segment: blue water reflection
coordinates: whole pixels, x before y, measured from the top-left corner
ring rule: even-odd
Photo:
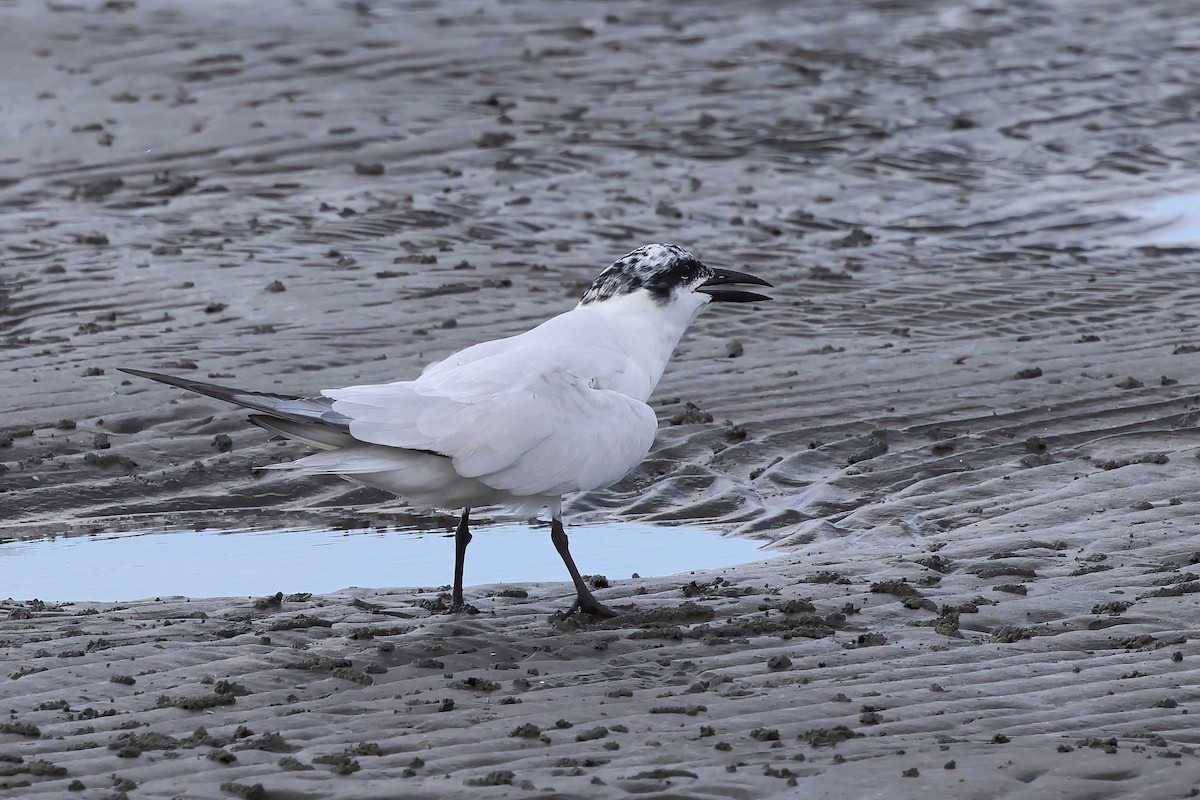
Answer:
[[[264,595],[275,591],[324,593],[348,587],[441,586],[451,581],[453,562],[452,534],[371,529],[354,531],[182,532],[142,532],[0,543],[0,595],[18,599],[119,601],[171,595],[200,597]],[[775,553],[759,550],[761,542],[682,527],[668,528],[629,523],[571,527],[571,550],[585,575],[601,573],[613,578],[662,576],[692,570],[720,568],[773,557]],[[564,567],[550,543],[549,529],[515,524],[477,527],[467,558],[465,581],[467,585],[569,580]]]
[[[1138,238],[1154,244],[1169,245],[1200,244],[1200,192],[1183,194],[1152,201],[1136,210],[1137,217],[1140,221],[1151,223],[1151,227],[1141,232]]]

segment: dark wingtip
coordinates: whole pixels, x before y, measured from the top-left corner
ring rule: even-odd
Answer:
[[[185,379],[154,372],[133,368],[117,367],[118,371],[137,377],[186,388],[191,381]]]
[[[179,377],[133,368],[117,368],[122,372],[133,376],[150,380],[187,390],[227,400],[236,390],[205,383],[191,378]]]

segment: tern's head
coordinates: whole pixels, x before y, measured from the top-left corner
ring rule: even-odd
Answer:
[[[763,295],[730,287],[739,284],[771,286],[767,281],[745,273],[708,267],[683,248],[670,244],[649,244],[632,251],[606,268],[593,282],[582,298],[580,305],[594,304],[621,297],[635,295],[647,296],[660,306],[682,305],[696,313],[710,302],[747,302],[771,299]]]

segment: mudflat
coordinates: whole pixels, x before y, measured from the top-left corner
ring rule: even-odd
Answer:
[[[1164,798],[1200,791],[1196,626],[1200,352],[1196,233],[1179,214],[1196,195],[1200,8],[1181,3],[757,2],[726,8],[699,3],[360,4],[103,2],[46,4],[17,0],[0,5],[0,208],[0,597],[5,540],[121,530],[422,525],[447,530],[454,521],[333,479],[294,479],[254,469],[304,450],[271,442],[233,408],[119,374],[124,365],[294,394],[412,376],[426,363],[475,342],[521,331],[570,305],[605,264],[647,241],[678,242],[709,263],[760,274],[776,284],[774,303],[708,312],[690,331],[653,400],[662,428],[651,458],[616,487],[571,499],[568,519],[688,523],[770,541],[783,557],[729,569],[650,579],[611,575],[597,597],[625,613],[605,623],[565,617],[567,582],[474,588],[475,615],[447,615],[442,592],[452,561],[425,586],[276,595],[269,563],[255,598],[151,598],[118,604],[21,597],[1,602],[0,797],[742,797]]]

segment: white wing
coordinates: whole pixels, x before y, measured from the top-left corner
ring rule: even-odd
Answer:
[[[351,387],[323,392],[334,400],[333,410],[350,418],[350,434],[360,441],[400,448],[427,450],[451,457],[457,473],[518,496],[553,495],[604,487],[620,479],[643,459],[652,445],[657,426],[655,414],[645,403],[614,391],[594,388],[587,370],[563,365],[579,361],[579,349],[513,346],[456,364],[451,358],[412,381]]]

